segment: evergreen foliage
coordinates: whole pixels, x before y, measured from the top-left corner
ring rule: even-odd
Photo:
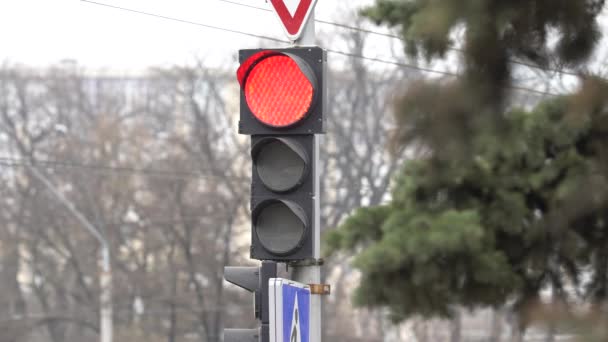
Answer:
[[[556,65],[574,66],[586,61],[601,36],[596,18],[604,6],[605,0],[400,0],[377,0],[375,6],[365,10],[364,14],[379,24],[383,23],[400,27],[405,43],[406,52],[413,56],[424,56],[428,58],[443,56],[450,47],[456,47],[462,50],[464,56],[465,80],[480,93],[484,93],[487,101],[494,102],[510,81],[511,71],[510,61],[513,57],[543,66]],[[461,28],[464,37],[452,34]],[[552,43],[551,34],[556,35],[557,42]]]
[[[551,286],[556,297],[565,301],[574,292],[596,304],[608,302],[608,83],[593,77],[583,77],[578,93],[550,100],[530,110],[507,108],[506,103],[511,76],[510,59],[518,58],[542,65],[553,64],[579,65],[588,57],[599,37],[596,20],[604,1],[536,0],[423,0],[401,1],[377,0],[377,4],[363,13],[378,22],[400,27],[409,53],[430,57],[440,56],[451,46],[454,29],[464,28],[464,76],[452,83],[423,82],[407,89],[395,109],[398,126],[395,142],[399,150],[416,147],[424,152],[423,156],[406,164],[396,176],[390,203],[382,206],[358,209],[340,228],[326,235],[327,252],[348,251],[355,254],[354,264],[363,274],[355,298],[358,305],[389,308],[393,319],[398,322],[413,315],[449,316],[455,306],[499,306],[513,301],[525,326],[527,308],[537,303],[541,289]],[[550,32],[560,37],[553,47],[549,42]],[[586,282],[584,275],[592,275]]]

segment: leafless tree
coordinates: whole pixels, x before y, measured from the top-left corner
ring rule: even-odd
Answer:
[[[200,67],[159,72],[143,77],[90,77],[73,65],[62,66],[38,72],[11,65],[3,68],[0,83],[3,91],[0,99],[2,135],[6,142],[0,175],[7,180],[0,188],[3,194],[1,248],[3,271],[0,298],[9,298],[11,326],[27,325],[30,333],[21,339],[61,341],[93,339],[98,332],[95,308],[99,306],[96,265],[98,248],[96,243],[30,173],[27,166],[35,165],[82,213],[99,227],[111,243],[115,271],[115,318],[118,332],[151,330],[173,342],[188,334],[197,334],[202,341],[218,341],[227,297],[222,282],[222,268],[237,251],[232,240],[243,221],[247,202],[243,163],[245,141],[225,135],[230,120],[228,95],[224,90],[225,76],[210,74]],[[164,328],[165,318],[171,323]]]

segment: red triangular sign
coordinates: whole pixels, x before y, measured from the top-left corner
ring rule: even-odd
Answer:
[[[284,28],[288,38],[294,41],[299,38],[308,19],[316,4],[317,0],[270,0],[270,1]]]

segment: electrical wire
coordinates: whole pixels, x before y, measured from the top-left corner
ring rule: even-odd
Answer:
[[[273,41],[288,44],[292,43],[291,42],[272,37],[261,35],[210,25],[172,17],[157,14],[108,4],[101,3],[89,0],[79,0],[82,2],[130,12],[154,17],[167,20],[190,24],[218,30]],[[460,75],[455,73],[427,68],[420,67],[415,65],[401,62],[385,60],[347,52],[335,50],[327,50],[328,52],[375,62],[399,66],[405,68],[413,69],[430,73],[440,74],[446,76],[456,77]],[[512,86],[511,89],[522,91],[526,91],[538,94],[550,96],[559,96],[559,94],[552,93],[519,86]],[[256,6],[246,5],[249,7],[254,7]]]
[[[421,71],[431,73],[441,74],[447,76],[456,77],[460,76],[459,74],[447,71],[443,71],[421,67],[419,66],[381,59],[369,57],[365,57],[357,54],[354,54],[336,50],[326,49],[329,52],[346,56],[350,57],[359,58],[382,63],[391,64],[397,66],[406,67],[411,69],[415,69]],[[540,95],[555,96],[560,96],[554,93],[523,87],[517,86],[509,86],[508,88],[515,90],[524,91],[535,93]]]
[[[104,3],[88,0],[79,0],[82,2],[125,11],[149,16],[160,18],[167,20],[179,22],[203,27],[213,29],[234,33],[257,38],[262,39],[269,40],[281,43],[290,44],[290,41],[272,37],[259,35],[237,30],[201,23],[183,19],[176,18],[143,11],[119,6]]]
[[[348,29],[371,34],[389,37],[392,38],[402,40],[402,37],[392,34],[386,33],[362,28],[340,23],[337,23],[320,19],[315,18],[314,21],[320,23],[342,28]],[[254,9],[268,12],[272,12],[272,9],[251,5],[229,0],[215,0],[217,1]]]
[[[97,171],[108,171],[116,173],[129,173],[142,174],[150,176],[172,178],[188,180],[195,178],[211,178],[224,179],[227,177],[220,177],[212,175],[194,172],[186,172],[168,171],[145,168],[119,167],[97,164],[87,164],[70,161],[46,160],[41,160],[31,161],[23,159],[6,157],[0,157],[0,165],[12,167],[24,167],[28,165],[41,165],[48,168],[52,168],[56,167],[63,168],[68,168],[83,169]]]
[[[39,165],[49,169],[58,168],[68,168],[84,170],[90,170],[100,172],[118,173],[141,174],[156,177],[165,177],[171,179],[190,180],[199,178],[204,180],[205,178],[222,180],[231,179],[245,182],[251,180],[247,178],[224,177],[206,174],[191,172],[179,172],[140,168],[122,167],[116,167],[97,164],[97,165],[78,163],[70,161],[46,160],[41,160],[29,161],[24,159],[5,157],[0,157],[0,166],[16,168],[26,167],[29,165]],[[359,184],[361,190],[369,190],[372,188],[368,185]],[[348,190],[352,187],[338,187],[338,190]]]
[[[416,65],[382,59],[379,58],[369,57],[342,51],[330,49],[326,49],[328,52],[345,56],[350,57],[367,60],[387,64],[413,69],[429,73],[442,74],[440,75],[455,77],[460,76],[456,73],[447,71],[443,71],[429,68],[421,67]]]
[[[323,20],[315,18],[315,22],[351,30],[390,38],[399,40],[403,42],[404,40],[402,37],[397,35],[363,28],[350,25]],[[570,76],[579,76],[578,73],[562,69],[548,68],[516,60],[510,60],[511,63],[548,72],[557,73]],[[215,0],[217,1],[231,4],[239,6],[263,11],[270,12],[273,10],[270,9],[251,5],[229,0]],[[462,53],[462,49],[454,47],[449,47],[448,49]]]

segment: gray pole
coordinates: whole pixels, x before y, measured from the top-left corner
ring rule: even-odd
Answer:
[[[316,42],[315,18],[315,11],[314,7],[311,11],[309,18],[305,26],[299,39],[293,43],[298,46],[314,46]]]
[[[314,202],[314,218],[315,222],[314,226],[317,231],[314,234],[314,246],[313,257],[318,260],[320,259],[320,190],[318,169],[320,169],[319,146],[320,135],[314,135],[314,144],[315,172],[313,176],[315,197]],[[310,342],[321,342],[321,295],[311,295],[310,320]],[[306,284],[321,284],[321,266],[317,265],[304,265],[300,266],[296,265],[293,268],[293,280]],[[316,41],[315,22],[314,7],[299,40],[293,43],[294,45],[301,46],[314,46]]]
[[[113,313],[112,290],[112,272],[111,267],[109,246],[106,240],[106,244],[102,244],[102,270],[100,276],[100,285],[101,289],[100,298],[100,342],[113,342]]]
[[[101,246],[101,257],[100,290],[100,342],[112,342],[113,338],[113,317],[112,294],[112,277],[109,244],[96,227],[91,223],[86,218],[73,204],[73,203],[63,196],[55,187],[37,168],[33,161],[32,164],[26,164],[26,166],[38,180],[42,182],[51,193],[62,203],[91,234],[97,239]]]

